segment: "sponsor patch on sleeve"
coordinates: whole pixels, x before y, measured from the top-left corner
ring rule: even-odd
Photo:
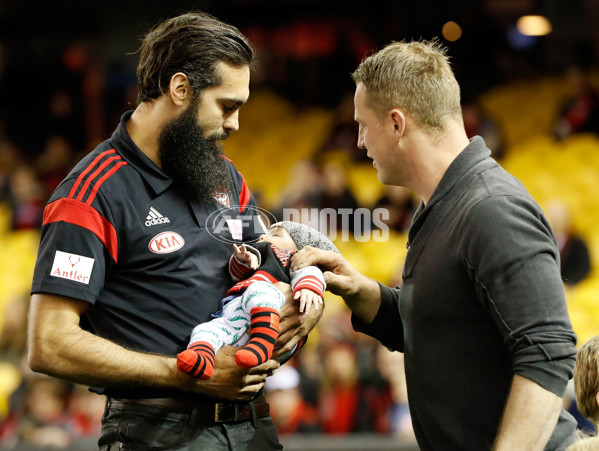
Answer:
[[[71,253],[64,252],[57,250],[50,274],[52,276],[66,279],[85,284],[89,284],[91,273],[95,259]]]

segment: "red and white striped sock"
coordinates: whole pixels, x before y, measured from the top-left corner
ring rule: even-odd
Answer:
[[[235,357],[237,364],[243,367],[248,368],[254,367],[265,362],[271,358],[273,353],[274,345],[279,333],[279,327],[280,315],[278,309],[267,307],[256,307],[251,310],[251,324],[250,339],[246,345],[236,352]]]
[[[202,379],[207,379],[211,377],[213,373],[215,360],[215,352],[213,346],[207,342],[198,341],[190,345],[187,350],[182,352],[177,355],[177,366],[180,371]]]

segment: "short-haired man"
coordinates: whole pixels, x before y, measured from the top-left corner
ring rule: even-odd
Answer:
[[[436,42],[394,42],[364,60],[355,71],[355,118],[359,125],[358,147],[366,150],[383,184],[407,186],[422,198],[408,234],[408,251],[399,288],[389,288],[360,274],[339,254],[306,248],[293,257],[292,269],[317,264],[324,268],[328,289],[344,298],[353,313],[353,327],[380,340],[387,347],[404,353],[410,411],[417,440],[422,450],[558,450],[575,441],[575,420],[562,409],[562,399],[574,365],[576,336],[572,330],[559,269],[559,254],[552,231],[540,207],[513,176],[501,169],[480,137],[467,138],[460,109],[460,89],[443,48]]]

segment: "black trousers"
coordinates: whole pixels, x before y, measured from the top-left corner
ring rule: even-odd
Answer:
[[[201,422],[196,421],[193,414],[174,412],[160,407],[126,404],[113,405],[108,399],[102,422],[102,432],[98,443],[100,451],[133,450],[194,450],[227,451],[250,450],[260,451],[283,449],[270,416],[248,420],[227,423]]]

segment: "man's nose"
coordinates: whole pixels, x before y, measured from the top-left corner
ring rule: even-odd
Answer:
[[[226,120],[223,125],[223,129],[230,131],[237,131],[239,128],[239,113],[240,112],[236,111],[230,115]]]
[[[365,149],[366,147],[364,141],[363,135],[361,134],[359,134],[357,143],[357,147],[360,149]]]

